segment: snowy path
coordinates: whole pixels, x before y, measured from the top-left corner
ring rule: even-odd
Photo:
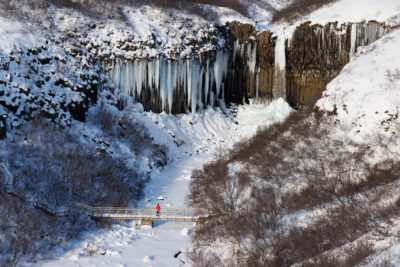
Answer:
[[[268,125],[273,122],[283,120],[291,111],[290,107],[280,98],[268,106],[262,105],[250,105],[240,106],[235,117],[229,116],[218,110],[208,109],[200,113],[177,116],[177,117],[164,114],[145,113],[142,119],[145,123],[156,140],[169,146],[171,163],[160,171],[154,171],[151,180],[145,189],[145,199],[139,203],[139,207],[154,207],[158,201],[162,207],[181,208],[185,207],[185,199],[189,192],[189,185],[193,169],[202,167],[203,164],[213,159],[215,153],[220,147],[228,148],[241,139],[254,135],[259,126]],[[63,266],[99,266],[180,266],[185,259],[184,253],[175,258],[175,254],[186,249],[190,244],[190,234],[193,230],[193,223],[187,222],[173,222],[159,221],[154,223],[154,228],[137,228],[135,222],[124,222],[119,225],[113,225],[110,230],[98,230],[84,234],[81,241],[69,242],[69,249],[60,248],[55,256],[56,260],[27,265],[48,267]],[[184,141],[179,147],[175,145],[174,140]],[[157,200],[160,195],[165,200]]]
[[[171,166],[169,166],[163,171],[157,174],[152,178],[152,182],[147,187],[145,193],[147,198],[139,204],[139,207],[155,207],[156,203],[160,203],[161,207],[170,208],[182,208],[186,207],[185,202],[185,198],[189,192],[188,184],[190,183],[192,171],[197,168],[201,168],[203,164],[209,160],[211,156],[209,153],[203,153],[183,160]],[[158,200],[158,197],[163,197],[165,200]]]

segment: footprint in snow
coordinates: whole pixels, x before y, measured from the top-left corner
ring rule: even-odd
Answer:
[[[154,260],[154,256],[152,256],[146,255],[143,259],[142,257],[142,261],[145,262],[150,262]]]

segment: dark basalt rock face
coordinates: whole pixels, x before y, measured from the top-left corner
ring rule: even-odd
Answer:
[[[273,99],[272,92],[274,72],[274,50],[276,38],[272,38],[272,33],[268,31],[257,33],[256,29],[251,25],[238,23],[237,21],[226,24],[232,37],[233,57],[235,61],[232,67],[235,73],[235,80],[233,83],[236,87],[236,91],[242,91],[241,95],[245,96],[246,99],[251,98],[257,98],[269,100],[269,101]]]
[[[388,29],[386,26],[377,22],[372,21],[367,23],[358,23],[338,25],[337,23],[330,23],[324,26],[306,23],[297,28],[289,44],[286,49],[287,61],[286,75],[287,95],[287,101],[293,106],[306,106],[313,105],[320,96],[328,83],[339,74],[341,70],[349,61],[352,54],[356,52],[358,47],[370,44],[381,37]]]
[[[290,40],[286,40],[285,48],[286,62],[286,100],[293,107],[313,105],[329,82],[338,75],[343,67],[349,62],[351,54],[355,53],[358,47],[370,44],[381,37],[389,28],[383,24],[375,21],[371,21],[367,23],[353,23],[338,25],[338,23],[330,23],[324,26],[305,23],[296,28]],[[257,34],[254,28],[249,25],[243,25],[237,22],[227,24],[233,37],[246,51],[248,46],[257,46],[256,71],[255,75],[245,75],[249,72],[244,71],[242,75],[236,83],[241,85],[243,89],[247,90],[247,97],[265,99],[269,101],[275,98],[274,94],[275,66],[275,49],[277,38],[268,30]],[[247,70],[245,62],[247,57],[242,55],[234,68]]]
[[[367,45],[381,37],[389,29],[385,25],[373,21],[366,23],[352,23],[346,24],[330,23],[324,26],[305,23],[296,28],[290,40],[285,40],[284,48],[285,62],[286,69],[277,71],[275,56],[278,38],[269,31],[257,32],[252,25],[230,22],[223,31],[228,44],[225,50],[204,53],[189,59],[170,60],[164,59],[152,59],[151,61],[157,60],[157,70],[165,75],[154,76],[155,69],[153,65],[146,61],[145,66],[135,63],[124,62],[114,63],[113,69],[119,64],[118,68],[125,73],[116,75],[111,71],[113,79],[126,95],[132,95],[134,100],[143,104],[145,109],[157,112],[165,111],[175,113],[194,111],[206,105],[217,105],[217,98],[223,99],[227,103],[239,103],[246,102],[250,98],[265,102],[269,102],[279,97],[284,97],[289,104],[294,107],[305,106],[312,106],[330,81],[339,74],[344,65],[348,63],[351,55],[357,51],[357,47]],[[142,82],[157,78],[159,82]],[[134,76],[134,81],[126,82],[129,78]],[[137,76],[138,70],[141,74],[142,78]],[[126,99],[121,104],[127,103]],[[222,76],[217,79],[216,75]],[[181,79],[176,77],[182,75]]]
[[[0,116],[0,140],[5,139],[7,136],[7,115],[5,114],[1,115]]]

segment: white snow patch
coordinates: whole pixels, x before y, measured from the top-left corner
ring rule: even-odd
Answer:
[[[25,44],[34,43],[35,38],[34,37],[29,29],[27,24],[23,24],[19,22],[9,19],[3,18],[5,17],[0,17],[0,50],[8,50],[12,49],[16,45],[21,43]]]
[[[142,261],[147,263],[153,261],[154,257],[155,256],[151,256],[147,255],[142,259]]]
[[[370,139],[379,135],[388,137],[398,135],[397,128],[400,122],[398,117],[400,108],[400,30],[396,30],[368,46],[360,49],[354,56],[352,61],[344,67],[340,75],[335,78],[328,86],[321,99],[317,102],[317,106],[326,111],[333,111],[336,107],[338,115],[334,117],[340,122],[340,127],[336,130],[336,134],[343,135],[354,141],[362,143],[372,143]]]
[[[341,0],[323,7],[313,12],[308,16],[307,16],[301,21],[310,21],[314,23],[326,24],[330,22],[338,21],[339,23],[350,22],[357,22],[374,20],[381,22],[400,24],[400,2],[397,0],[386,0],[382,1],[370,0]]]
[[[188,229],[190,228],[183,228],[180,233],[182,236],[186,236],[189,235],[190,230]]]

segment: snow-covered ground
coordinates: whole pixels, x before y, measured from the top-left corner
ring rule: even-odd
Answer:
[[[328,86],[321,99],[317,102],[317,106],[321,109],[327,111],[334,111],[336,106],[337,116],[333,117],[337,122],[335,134],[352,140],[361,143],[375,143],[378,135],[390,138],[392,136],[394,140],[398,139],[400,100],[400,31],[396,30],[368,46],[360,49],[357,54],[353,57],[349,64],[344,67],[340,75],[333,80]]]
[[[332,4],[327,5],[313,12],[296,23],[296,24],[308,21],[315,23],[326,24],[326,23],[338,21],[339,23],[356,22],[375,20],[379,22],[384,22],[390,25],[398,25],[400,21],[400,2],[397,0],[385,0],[381,1],[371,0],[340,0]]]
[[[30,33],[29,30],[26,29],[23,24],[16,21],[0,17],[0,50],[8,50],[12,49],[15,44],[20,43],[29,43],[30,41],[33,37]]]
[[[203,164],[213,159],[215,154],[231,147],[235,142],[253,136],[259,127],[283,120],[293,111],[283,99],[278,99],[267,106],[260,104],[244,105],[222,110],[210,108],[195,114],[174,116],[166,114],[141,113],[139,108],[131,111],[143,121],[156,141],[168,145],[172,162],[163,170],[153,172],[151,180],[145,190],[145,199],[138,205],[142,207],[154,207],[158,201],[162,207],[173,207],[180,208],[185,207],[185,198],[188,193],[188,187],[193,169],[202,167]],[[174,255],[180,251],[184,252],[190,244],[190,235],[193,230],[193,223],[160,221],[154,223],[154,228],[136,227],[136,222],[124,222],[119,225],[113,225],[110,230],[99,230],[87,233],[78,242],[71,242],[64,247],[58,249],[54,256],[57,260],[45,262],[33,263],[26,266],[174,266],[178,266],[182,264],[181,260],[185,261],[184,254],[175,259]],[[157,200],[160,195],[165,200]]]

